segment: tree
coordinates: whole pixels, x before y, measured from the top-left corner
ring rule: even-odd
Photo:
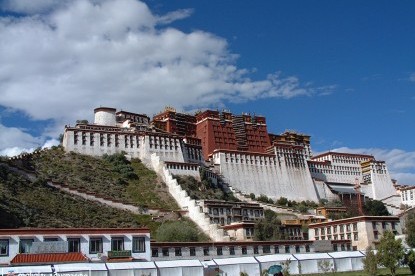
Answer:
[[[407,264],[409,268],[410,269],[412,274],[415,274],[415,252],[411,250],[405,255],[404,264]]]
[[[254,232],[254,239],[258,241],[274,240],[281,239],[281,234],[280,230],[281,222],[278,217],[276,213],[270,210],[265,210],[264,213],[264,218],[263,218],[259,220],[255,223]]]
[[[406,243],[412,248],[414,248],[415,246],[415,213],[408,213],[407,218],[406,216],[405,223]]]
[[[199,235],[198,231],[187,222],[185,221],[174,221],[176,222],[166,223],[162,224],[157,230],[156,234],[157,238],[157,241],[164,242],[194,242],[199,241]]]
[[[370,276],[376,276],[378,271],[378,261],[376,256],[374,252],[372,251],[370,246],[366,248],[366,257],[363,261],[364,267],[364,271]]]
[[[389,216],[390,214],[387,209],[383,202],[376,200],[370,200],[366,202],[364,206],[364,212],[366,215],[375,216]]]
[[[395,276],[397,268],[400,266],[400,262],[404,256],[404,249],[402,245],[401,239],[396,239],[393,233],[389,231],[385,231],[382,237],[379,242],[377,256],[378,262],[382,265],[390,270],[392,276]]]

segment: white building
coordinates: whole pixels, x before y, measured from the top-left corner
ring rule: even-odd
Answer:
[[[31,228],[19,228],[17,229],[0,229],[0,265],[20,265],[38,263],[47,264],[51,264],[67,262],[84,262],[95,261],[99,262],[110,259],[123,260],[143,260],[150,261],[151,257],[150,246],[150,233],[148,228],[133,228],[129,229],[121,228],[117,229],[111,228]]]
[[[312,177],[319,181],[323,181],[334,187],[338,184],[344,185],[342,188],[348,188],[352,191],[355,184],[359,183],[361,193],[366,197],[382,201],[388,199],[387,203],[399,206],[400,202],[398,198],[395,197],[397,194],[390,176],[386,165],[384,161],[377,161],[373,156],[369,155],[356,154],[333,152],[327,152],[314,157],[308,161],[308,164]]]
[[[385,231],[390,231],[397,235],[403,234],[399,218],[395,216],[361,216],[350,218],[312,224],[309,225],[309,240],[350,240],[352,245],[353,250],[365,250],[369,246],[373,247],[378,242]]]
[[[63,141],[63,146],[66,151],[71,151],[94,156],[101,156],[105,154],[111,154],[125,152],[129,158],[139,158],[145,162],[150,159],[151,154],[155,153],[164,161],[184,163],[201,163],[203,159],[200,142],[196,141],[198,139],[183,139],[177,135],[152,131],[149,123],[149,119],[146,115],[127,112],[123,111],[118,112],[113,108],[101,107],[94,110],[95,116],[95,120],[93,124],[77,123],[75,127],[65,126]]]

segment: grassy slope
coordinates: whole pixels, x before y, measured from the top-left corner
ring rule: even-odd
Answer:
[[[51,178],[61,183],[65,183],[70,187],[83,189],[89,192],[93,192],[103,197],[108,197],[138,206],[143,206],[151,208],[160,208],[170,210],[177,210],[178,207],[174,199],[170,196],[164,183],[158,179],[157,175],[152,171],[148,169],[138,160],[133,160],[131,164],[138,179],[128,179],[125,181],[119,172],[115,171],[111,163],[103,159],[74,153],[66,153],[60,148],[55,148],[43,152],[33,158],[34,166],[39,177],[46,179]]]
[[[129,212],[116,209],[61,192],[56,189],[48,187],[42,179],[51,178],[64,182],[73,187],[83,188],[84,190],[119,199],[125,202],[132,202],[139,206],[144,206],[167,209],[178,209],[177,204],[170,196],[164,184],[158,180],[155,173],[145,168],[143,164],[137,160],[131,163],[135,173],[138,175],[138,179],[131,179],[126,183],[120,184],[120,174],[114,171],[110,164],[104,160],[87,156],[72,153],[66,154],[59,148],[43,152],[33,160],[39,180],[33,183],[27,180],[0,164],[0,228],[33,227],[146,227],[150,228],[152,239],[157,240],[156,231],[162,223],[153,221],[149,215],[135,215]],[[172,217],[168,218],[166,222],[173,221],[183,221],[197,227],[194,223],[184,218]],[[206,235],[200,234],[200,240],[207,240]]]

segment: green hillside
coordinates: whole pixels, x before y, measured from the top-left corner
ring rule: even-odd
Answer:
[[[32,160],[31,165],[36,171],[38,177],[45,179],[52,179],[60,183],[64,183],[70,187],[97,194],[98,196],[114,199],[126,203],[151,208],[158,208],[177,211],[178,207],[175,201],[170,195],[165,185],[157,176],[155,172],[148,169],[138,159],[134,159],[130,162],[121,154],[112,155],[101,158],[78,154],[73,152],[65,153],[63,149],[59,147],[54,147],[53,149],[42,151],[34,155]]]
[[[51,178],[58,182],[64,182],[69,186],[85,192],[92,192],[98,195],[143,207],[177,210],[178,206],[174,200],[169,194],[164,184],[159,180],[154,172],[149,170],[138,160],[128,161],[121,155],[107,156],[103,158],[96,158],[73,153],[66,153],[58,147],[33,155],[32,159],[25,163],[26,167],[35,168],[37,180],[33,182],[20,173],[11,170],[7,165],[0,163],[0,228],[35,227],[144,227],[150,228],[152,239],[157,240],[157,231],[161,225],[168,225],[173,222],[182,223],[184,227],[192,227],[197,234],[197,239],[193,236],[192,241],[209,239],[199,231],[194,223],[176,213],[172,213],[167,217],[154,221],[150,215],[136,215],[126,211],[117,209],[72,195],[46,185],[45,179]]]

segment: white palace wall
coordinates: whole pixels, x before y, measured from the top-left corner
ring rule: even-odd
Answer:
[[[317,196],[310,173],[307,166],[288,166],[285,161],[284,157],[281,157],[278,162],[276,157],[269,155],[246,153],[248,154],[241,153],[217,152],[213,154],[214,164],[219,166],[220,174],[224,177],[224,181],[228,183],[234,188],[244,193],[253,193],[258,196],[262,194],[267,196],[273,199],[277,199],[283,197],[294,200],[310,200],[317,201]]]
[[[178,162],[193,162],[202,160],[201,155],[201,150],[192,148],[187,150],[186,145],[177,137],[169,137],[157,135],[123,132],[111,132],[74,129],[66,129],[64,134],[63,145],[66,151],[72,151],[88,155],[99,156],[106,154],[110,155],[116,153],[126,152],[128,158],[140,158],[141,160],[150,159],[150,155],[154,153],[158,155],[163,161]],[[188,160],[184,152],[190,151],[192,159]]]

